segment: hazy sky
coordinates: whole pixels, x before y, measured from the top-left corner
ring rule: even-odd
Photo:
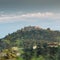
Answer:
[[[39,26],[43,28],[48,28],[48,27],[52,29],[53,30],[59,30],[60,32],[60,0],[0,0],[0,38],[1,38],[8,34],[9,33],[15,32],[17,30],[22,28],[22,27],[31,25],[32,26]]]

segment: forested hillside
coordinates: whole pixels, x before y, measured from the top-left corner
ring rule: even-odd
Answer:
[[[15,32],[12,33],[12,34],[9,34],[2,39],[0,41],[3,42],[2,44],[11,43],[12,46],[16,45],[15,46],[19,44],[19,45],[23,45],[23,43],[22,43],[24,41],[24,42],[27,42],[30,41],[30,43],[32,43],[34,42],[37,41],[38,43],[39,41],[44,41],[45,43],[46,41],[50,41],[50,42],[57,42],[60,41],[60,32],[59,31],[52,31],[52,30],[50,30],[50,28],[47,28],[47,29],[42,29],[42,28],[36,26],[28,26],[28,27],[25,27],[19,30],[18,30]],[[6,43],[3,43],[6,42]],[[21,42],[19,43],[19,42]],[[4,46],[5,47],[5,45]],[[1,41],[2,40],[2,41]],[[20,44],[21,43],[21,44]]]
[[[0,39],[0,50],[1,54],[0,59],[3,60],[11,59],[12,60],[36,60],[34,59],[39,60],[49,60],[47,59],[52,60],[59,60],[60,58],[60,32],[58,31],[54,31],[49,28],[45,29],[39,28],[41,27],[33,26],[27,26],[29,27],[25,27],[19,30],[17,30],[17,31],[12,33],[5,36],[4,38]]]

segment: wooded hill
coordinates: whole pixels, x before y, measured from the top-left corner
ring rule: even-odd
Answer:
[[[27,26],[29,27],[25,27],[19,30],[17,30],[17,31],[10,34],[9,34],[0,40],[0,46],[3,46],[3,43],[5,48],[7,43],[7,47],[9,43],[10,45],[14,46],[19,45],[20,46],[21,45],[22,46],[23,45],[23,41],[26,42],[30,42],[27,44],[32,43],[33,45],[34,42],[38,42],[42,41],[47,42],[45,41],[54,42],[59,42],[60,40],[60,32],[58,31],[54,31],[49,28],[45,29],[43,29],[37,26]]]

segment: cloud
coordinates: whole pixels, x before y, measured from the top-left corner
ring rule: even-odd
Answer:
[[[60,13],[45,12],[43,13],[37,12],[39,13],[31,13],[19,14],[1,14],[0,17],[0,22],[6,22],[19,21],[26,20],[32,18],[30,19],[36,18],[40,18],[38,19],[43,18],[41,19],[45,18],[47,18],[51,19],[49,18],[54,19],[60,19]]]

